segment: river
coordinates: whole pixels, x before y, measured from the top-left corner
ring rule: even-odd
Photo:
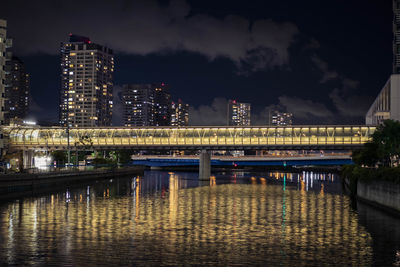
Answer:
[[[215,174],[209,181],[199,181],[196,173],[178,172],[146,171],[143,177],[131,177],[97,181],[38,196],[32,196],[0,203],[0,265],[53,265],[62,266],[137,265],[213,265],[323,266],[392,266],[400,261],[400,219],[387,214],[362,203],[354,202],[343,192],[340,177],[329,173],[236,172]]]

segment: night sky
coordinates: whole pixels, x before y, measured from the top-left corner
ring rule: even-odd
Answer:
[[[53,1],[39,1],[1,0],[0,17],[8,21],[8,32],[14,43],[13,53],[25,62],[27,70],[31,75],[32,118],[43,121],[57,121],[60,84],[60,42],[68,40],[68,33],[74,33],[90,37],[93,42],[109,46],[115,51],[114,101],[115,105],[113,124],[121,124],[121,103],[119,98],[122,85],[126,83],[146,83],[162,81],[169,84],[173,99],[181,99],[192,106],[190,121],[191,125],[225,125],[227,98],[252,103],[252,124],[267,124],[268,108],[276,106],[294,113],[294,124],[335,124],[364,123],[364,116],[368,108],[391,74],[392,66],[392,1],[372,0],[339,0],[331,1],[311,0],[211,1],[185,1],[181,0],[163,1]]]

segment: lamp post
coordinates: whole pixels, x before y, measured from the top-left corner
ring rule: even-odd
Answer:
[[[69,89],[68,87],[67,100],[67,119],[66,117],[67,126],[66,130],[67,134],[67,168],[71,167],[70,166],[71,159],[70,142],[70,133],[69,116]]]
[[[69,123],[67,119],[67,164],[69,169],[70,165],[71,159],[70,142],[70,138]]]

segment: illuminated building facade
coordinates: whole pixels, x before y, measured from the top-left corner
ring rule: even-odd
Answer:
[[[69,42],[61,43],[61,84],[60,107],[60,124],[64,126],[68,124],[72,127],[82,127],[105,126],[111,125],[112,118],[113,96],[113,78],[114,64],[113,51],[106,47],[91,42],[89,38],[75,35],[70,35]]]
[[[179,99],[177,103],[176,102],[172,102],[171,108],[172,106],[171,119],[171,126],[188,126],[189,118],[189,105],[184,103]]]
[[[7,61],[6,66],[6,83],[5,98],[6,96],[5,107],[6,112],[5,115],[5,123],[9,124],[11,120],[21,120],[25,118],[28,114],[29,102],[29,74],[26,73],[24,63],[20,59],[16,57],[12,57],[12,59]]]
[[[123,86],[123,96],[122,94],[124,108],[123,115],[124,126],[150,126],[154,125],[154,95],[153,88],[151,84],[128,84]]]
[[[5,69],[6,65],[6,61],[11,57],[11,54],[7,52],[7,48],[11,47],[11,39],[7,39],[7,22],[0,19],[0,125],[4,125],[5,121],[5,116],[4,112],[6,99],[5,98],[5,87],[6,73]],[[0,129],[0,156],[3,152],[4,145],[3,140],[3,133]]]
[[[123,97],[124,113],[123,118],[125,126],[171,126],[171,97],[169,93],[168,88],[165,83],[156,83],[154,84],[128,84],[123,86]]]
[[[272,111],[270,114],[270,125],[277,126],[288,126],[292,125],[293,121],[293,114],[291,113],[282,112],[276,111]]]
[[[228,105],[228,117],[227,115],[228,123],[226,123],[230,126],[250,126],[251,118],[250,120],[251,112],[251,104],[247,103],[238,102],[235,100],[229,100]]]
[[[400,0],[393,0],[393,73],[388,80],[374,101],[367,113],[365,119],[367,125],[376,125],[381,124],[384,120],[389,119],[400,121]]]

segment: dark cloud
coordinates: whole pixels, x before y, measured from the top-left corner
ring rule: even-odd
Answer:
[[[279,23],[269,19],[257,20],[251,23],[243,17],[229,14],[222,19],[203,14],[196,14],[190,15],[190,5],[184,0],[171,0],[168,5],[161,5],[157,0],[135,1],[125,1],[121,0],[111,1],[80,1],[76,0],[64,1],[48,1],[42,0],[36,1],[10,0],[1,4],[0,17],[8,18],[10,31],[15,39],[15,49],[21,54],[43,53],[58,54],[60,41],[66,41],[69,33],[74,33],[88,36],[95,42],[108,45],[118,52],[139,55],[146,55],[156,53],[167,53],[177,51],[187,51],[201,54],[212,60],[218,57],[226,57],[233,61],[239,69],[246,65],[248,71],[254,71],[270,67],[278,67],[287,64],[289,59],[288,49],[294,41],[294,37],[298,32],[297,26],[290,23]]]
[[[29,103],[29,112],[25,119],[32,121],[36,121],[44,115],[43,113],[45,113],[44,109],[41,107],[40,106],[32,96],[30,96]],[[48,113],[47,116],[49,115]]]
[[[327,62],[323,61],[323,60],[316,56],[311,57],[311,59],[317,67],[323,74],[323,76],[320,81],[320,83],[325,83],[331,80],[336,79],[340,76],[339,75],[336,71],[330,69]]]
[[[319,41],[314,38],[311,38],[308,43],[307,42],[304,46],[304,49],[308,50],[312,50],[320,48],[320,46],[321,46]]]
[[[197,108],[191,106],[189,112],[189,124],[192,125],[213,126],[220,125],[227,125],[227,110],[228,100],[225,98],[214,98],[210,105],[202,105]]]
[[[123,125],[123,103],[122,92],[123,88],[121,86],[115,85],[114,84],[113,91],[113,110],[112,121],[112,125],[116,126],[120,126]]]
[[[310,123],[316,117],[318,122],[326,120],[331,120],[334,114],[327,106],[319,102],[300,98],[296,97],[280,96],[279,99],[279,105],[285,108],[287,112],[293,113],[294,118],[307,121],[310,120]]]
[[[329,96],[340,115],[344,116],[353,117],[358,117],[365,116],[366,113],[374,98],[368,96],[356,95],[351,95],[347,94],[342,90],[338,89],[334,89]]]

